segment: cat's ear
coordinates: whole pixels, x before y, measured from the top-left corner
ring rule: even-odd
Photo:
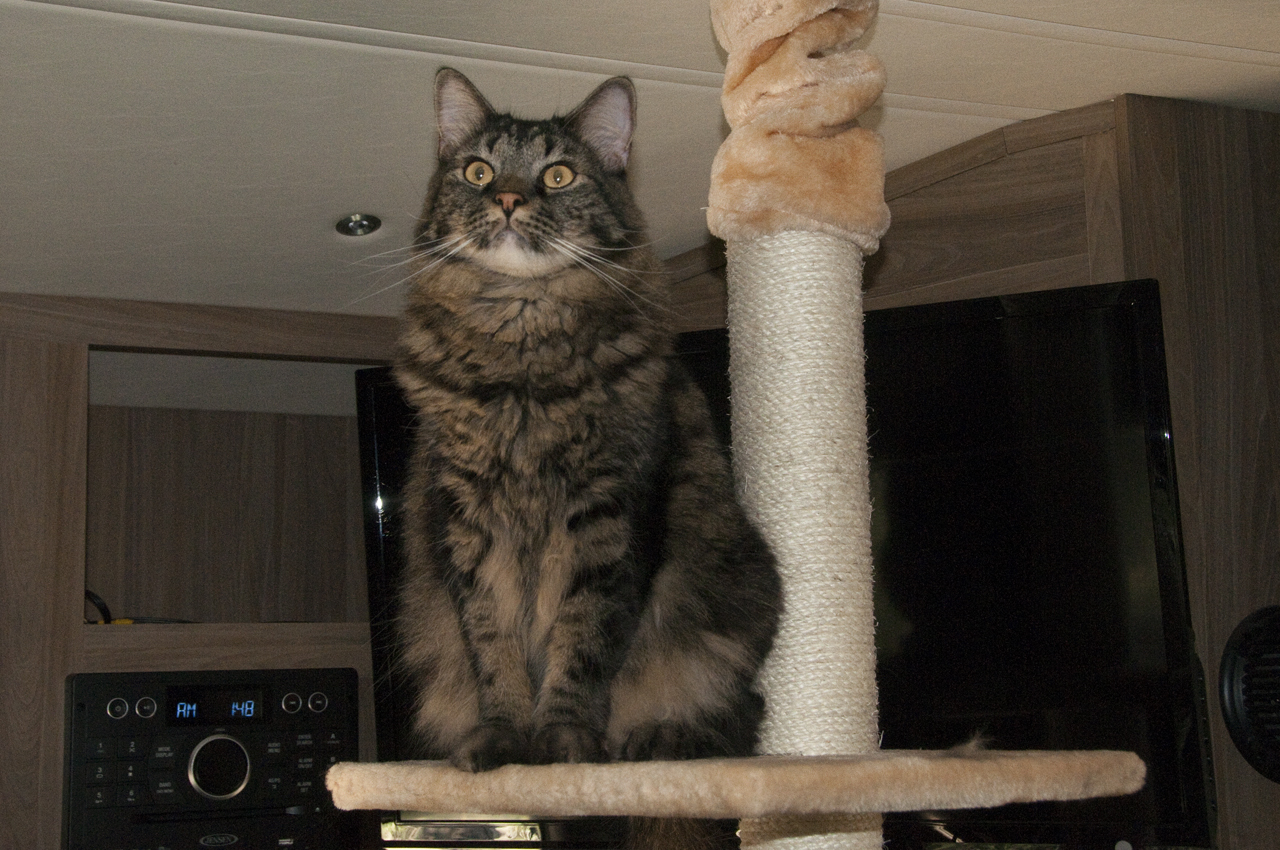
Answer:
[[[632,135],[635,123],[635,90],[630,80],[624,77],[615,77],[602,84],[577,107],[566,119],[568,126],[599,156],[607,170],[617,172],[625,170],[628,160]]]
[[[435,78],[435,100],[438,141],[438,155],[442,159],[452,155],[464,142],[478,131],[494,111],[488,102],[468,79],[459,72],[450,68],[441,68]]]

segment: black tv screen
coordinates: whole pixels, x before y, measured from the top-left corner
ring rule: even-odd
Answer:
[[[1148,765],[1148,785],[1137,795],[1080,802],[1015,805],[994,809],[892,816],[885,826],[890,848],[1013,843],[1075,848],[1209,847],[1212,805],[1202,676],[1189,628],[1157,283],[1143,281],[869,312],[865,332],[880,713],[884,748],[947,748],[976,736],[993,749],[1114,749],[1136,751]]]

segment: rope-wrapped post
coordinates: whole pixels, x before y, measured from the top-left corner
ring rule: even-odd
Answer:
[[[734,461],[740,499],[778,556],[787,606],[777,640],[759,680],[768,705],[760,749],[767,754],[846,755],[873,752],[878,746],[861,286],[864,255],[875,251],[889,220],[883,197],[883,154],[878,136],[856,126],[856,117],[877,99],[884,86],[883,69],[873,57],[852,48],[876,14],[876,0],[783,1],[712,0],[712,16],[717,36],[729,54],[723,101],[731,132],[714,162],[708,216],[711,231],[727,241]],[[740,831],[744,847],[869,850],[882,846],[879,814],[745,819]]]

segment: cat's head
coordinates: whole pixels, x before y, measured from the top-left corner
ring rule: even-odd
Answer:
[[[439,142],[437,171],[432,180],[417,235],[418,250],[471,263],[502,274],[521,278],[545,277],[569,266],[613,261],[618,251],[636,244],[644,227],[625,181],[635,114],[635,92],[629,80],[617,77],[602,84],[568,115],[530,121],[497,112],[463,74],[446,67],[436,76],[436,113]]]

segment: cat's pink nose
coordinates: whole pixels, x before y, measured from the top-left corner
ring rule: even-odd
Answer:
[[[496,194],[496,202],[500,204],[505,212],[509,215],[513,212],[516,207],[525,203],[525,200],[522,195],[512,192],[501,192]]]

